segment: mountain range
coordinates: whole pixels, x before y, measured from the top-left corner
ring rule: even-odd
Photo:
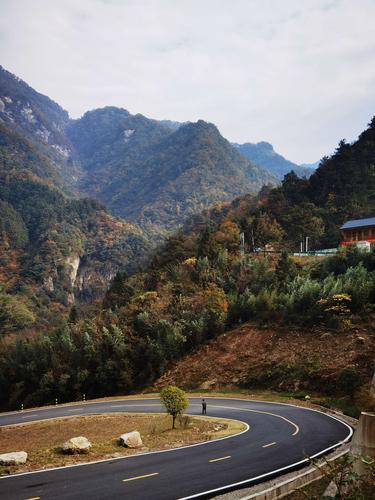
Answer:
[[[38,92],[14,75],[0,67],[0,250],[1,265],[0,283],[6,302],[15,293],[26,310],[37,311],[37,317],[45,317],[53,304],[56,311],[64,312],[76,299],[90,301],[102,295],[118,269],[131,273],[137,270],[154,245],[192,216],[216,203],[228,202],[237,196],[257,192],[264,185],[277,185],[282,174],[257,156],[256,161],[225,139],[214,125],[201,120],[195,123],[152,120],[140,114],[133,115],[121,108],[107,107],[87,112],[81,118],[74,120],[54,101]]]
[[[231,200],[234,196],[248,192],[257,192],[265,183],[276,183],[276,179],[265,170],[253,164],[241,155],[220,134],[214,125],[201,121],[183,125],[174,131],[157,121],[148,119],[141,115],[131,115],[125,110],[114,108],[105,108],[86,113],[80,120],[74,121],[67,127],[67,134],[74,148],[75,161],[79,162],[86,174],[77,185],[80,191],[105,203],[113,213],[138,224],[149,232],[158,234],[174,230],[189,216],[198,212],[216,202]]]
[[[252,152],[250,144],[234,146],[224,139],[214,125],[203,121],[182,123],[165,120],[161,121],[153,120],[139,114],[132,115],[123,108],[108,107],[87,112],[79,120],[71,120],[67,112],[47,97],[40,94],[12,74],[1,68],[0,73],[0,117],[2,125],[9,131],[23,135],[31,142],[35,151],[45,159],[50,171],[39,172],[41,177],[47,177],[67,194],[92,197],[104,203],[114,215],[125,217],[153,234],[163,234],[176,228],[190,215],[198,212],[214,203],[229,200],[235,196],[249,192],[256,192],[266,183],[276,184],[289,169],[295,169],[302,176],[311,172],[284,159],[275,153],[271,155],[268,148],[261,147],[262,143],[254,146],[259,153]],[[283,166],[275,166],[275,162],[284,162]]]

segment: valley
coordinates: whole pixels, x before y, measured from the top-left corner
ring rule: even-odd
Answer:
[[[12,500],[149,499],[288,500],[375,500],[375,108],[373,50],[375,3],[324,0],[242,1],[89,0],[64,2],[1,0],[0,29],[0,498]]]

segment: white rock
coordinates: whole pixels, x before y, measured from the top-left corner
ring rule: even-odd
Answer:
[[[62,448],[63,452],[67,454],[84,453],[88,453],[91,447],[91,444],[87,438],[82,436],[78,436],[80,437],[74,437],[65,442]]]
[[[323,494],[323,498],[332,499],[336,498],[336,497],[338,490],[337,485],[333,482],[335,481],[331,481],[327,487]]]
[[[21,452],[13,452],[2,454],[0,456],[0,465],[16,465],[25,463],[27,459],[27,453],[23,451],[19,451]]]
[[[124,141],[125,143],[129,141],[130,137],[134,134],[135,130],[133,129],[126,129],[128,130],[124,130],[123,135],[124,133]]]
[[[72,255],[67,257],[65,263],[65,267],[66,273],[70,281],[70,285],[73,287],[75,283],[79,266],[80,264],[80,257],[78,256]]]
[[[33,113],[33,112],[32,108],[28,105],[26,106],[25,106],[21,109],[21,113],[25,119],[31,123],[36,123],[37,120],[36,119]]]
[[[135,448],[143,446],[142,440],[139,432],[137,431],[132,431],[134,432],[125,433],[120,436],[119,441],[120,445],[125,446],[131,448]]]

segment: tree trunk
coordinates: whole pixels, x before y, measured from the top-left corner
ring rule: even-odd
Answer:
[[[172,415],[173,421],[172,429],[175,429],[175,423],[176,415]]]

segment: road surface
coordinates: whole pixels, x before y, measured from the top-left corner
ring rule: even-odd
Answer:
[[[261,482],[304,465],[308,457],[318,456],[338,446],[351,438],[352,430],[347,424],[320,412],[290,405],[228,398],[206,398],[208,416],[236,419],[248,424],[246,430],[238,435],[187,447],[159,452],[154,452],[88,464],[0,477],[0,496],[1,500],[52,499],[95,499],[170,500],[204,497],[209,498],[223,492]],[[0,415],[0,426],[58,417],[123,412],[152,413],[164,411],[157,399],[119,400],[48,408]],[[190,398],[189,415],[201,414],[200,398]]]

